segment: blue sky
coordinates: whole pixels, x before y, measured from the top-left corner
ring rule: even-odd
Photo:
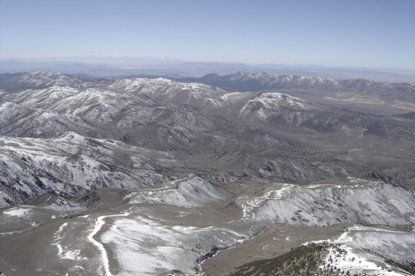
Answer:
[[[279,1],[275,0],[207,0],[203,1],[191,0],[121,0],[115,1],[99,0],[0,0],[0,58],[26,58],[98,56],[164,57],[172,59],[191,61],[296,64],[302,65],[351,66],[415,69],[415,0],[306,0],[302,1],[292,0]]]

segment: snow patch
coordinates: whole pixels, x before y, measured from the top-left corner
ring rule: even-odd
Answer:
[[[14,216],[19,218],[28,217],[30,216],[31,210],[30,208],[14,207],[12,208],[7,210],[2,213],[5,214],[9,216]]]
[[[319,267],[325,269],[323,270],[328,270],[330,264],[330,268],[334,268],[335,271],[349,271],[351,275],[355,275],[355,273],[359,275],[363,272],[366,275],[393,276],[403,275],[402,273],[398,273],[394,271],[385,269],[385,265],[387,267],[390,265],[385,264],[383,258],[379,256],[365,252],[356,253],[357,251],[349,246],[343,244],[339,244],[329,248],[329,252],[325,261],[326,265]]]

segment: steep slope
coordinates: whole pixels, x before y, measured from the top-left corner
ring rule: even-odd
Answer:
[[[287,253],[279,257],[251,262],[237,268],[235,273],[229,274],[233,276],[254,275],[316,275],[365,275],[392,276],[409,275],[407,271],[401,269],[402,265],[397,267],[397,263],[391,262],[376,254],[362,249],[358,249],[342,244],[327,242],[319,242],[315,243],[309,243],[302,245]]]
[[[67,133],[61,137],[50,139],[17,138],[5,137],[0,138],[1,157],[0,168],[0,189],[1,193],[0,206],[22,202],[30,198],[46,193],[67,197],[82,194],[93,189],[108,187],[130,190],[137,190],[143,187],[159,184],[167,180],[166,176],[161,171],[182,165],[170,154],[132,146],[117,141],[107,140],[101,140],[84,137],[75,133]]]

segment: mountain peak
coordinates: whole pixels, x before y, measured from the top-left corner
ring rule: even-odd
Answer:
[[[78,86],[80,83],[80,81],[69,77],[63,74],[56,72],[34,71],[36,72],[27,73],[21,76],[18,82],[22,84],[34,87],[40,87],[61,86]]]

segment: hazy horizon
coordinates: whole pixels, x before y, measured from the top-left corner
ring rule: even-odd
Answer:
[[[378,70],[390,70],[415,71],[415,67],[411,68],[376,66],[343,65],[326,65],[314,63],[287,63],[265,62],[254,62],[232,61],[204,60],[184,60],[166,57],[131,56],[98,56],[90,55],[88,56],[67,56],[55,57],[51,56],[39,57],[0,57],[0,61],[40,62],[60,62],[92,64],[113,65],[119,65],[123,64],[128,65],[156,65],[192,63],[197,64],[197,63],[214,64],[237,64],[251,66],[276,66],[287,67],[308,68],[306,67],[315,68],[334,68]]]

